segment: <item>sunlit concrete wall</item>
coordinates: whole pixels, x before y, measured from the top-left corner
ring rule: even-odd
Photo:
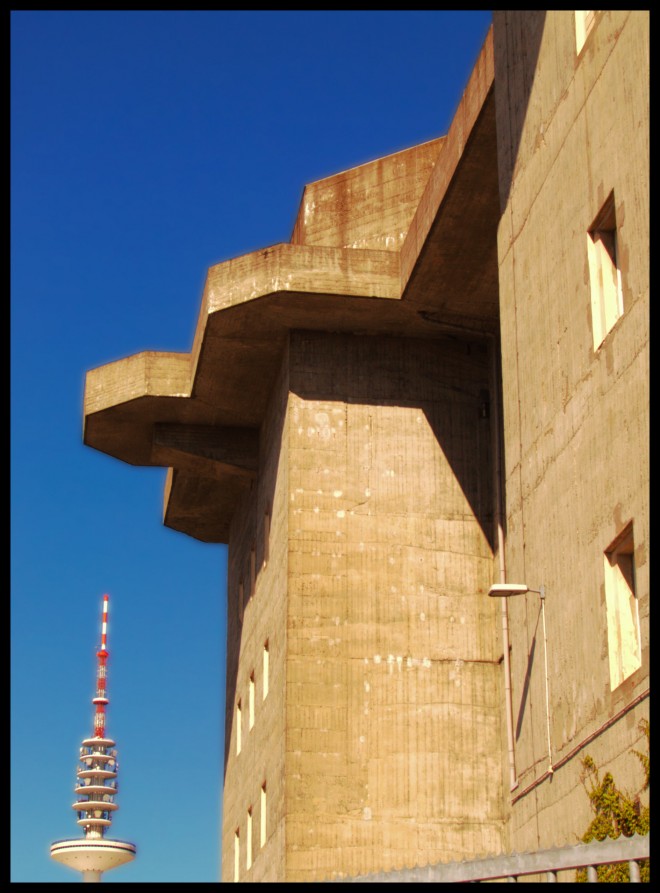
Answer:
[[[397,251],[401,249],[431,172],[443,148],[445,138],[441,137],[306,185],[291,240],[295,244]]]
[[[594,27],[578,54],[574,12],[495,11],[494,16],[495,80],[502,217],[498,233],[506,486],[506,555],[508,580],[546,589],[549,687],[549,747],[540,597],[531,594],[510,599],[513,681],[513,717],[519,787],[507,798],[512,812],[508,848],[522,850],[570,842],[584,832],[591,817],[588,798],[580,782],[580,759],[588,753],[623,786],[635,791],[643,780],[639,764],[629,749],[640,746],[639,718],[648,715],[649,633],[649,22],[648,12],[596,12]],[[642,666],[613,691],[610,683],[608,634],[604,590],[603,553],[630,520],[634,527],[636,584],[641,636]],[[593,343],[587,232],[611,190],[615,196],[624,313],[596,351]],[[557,767],[552,778],[541,780],[551,759]]]
[[[292,880],[312,880],[465,857],[499,849],[502,816],[499,759],[501,684],[500,645],[495,604],[485,596],[491,579],[492,492],[487,355],[483,345],[294,332],[290,342],[290,394],[287,411],[290,501],[286,695],[286,878]]]
[[[239,880],[314,880],[462,857],[500,849],[502,820],[500,765],[501,646],[495,604],[486,597],[492,570],[493,499],[488,356],[483,344],[294,332],[261,438],[262,469],[232,525],[229,577],[227,743],[223,830],[223,880],[234,879],[234,835],[240,834]],[[269,694],[261,700],[261,652],[267,638],[270,652]],[[260,785],[267,782],[267,842],[260,848]],[[272,505],[268,558],[265,568],[262,517]],[[252,868],[246,869],[247,811],[252,806]],[[256,684],[255,723],[249,730],[249,685],[253,671]],[[252,550],[258,570],[253,597],[247,601]],[[236,754],[236,702],[241,698],[241,754]],[[242,580],[247,596],[241,624],[237,594]]]

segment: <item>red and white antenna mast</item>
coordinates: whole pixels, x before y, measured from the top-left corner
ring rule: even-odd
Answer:
[[[97,653],[96,694],[92,701],[95,706],[93,733],[91,737],[83,739],[79,759],[81,765],[77,770],[74,790],[78,798],[72,805],[77,814],[77,824],[84,829],[84,838],[55,841],[51,847],[51,858],[82,872],[84,881],[100,881],[103,872],[132,860],[136,854],[136,846],[129,842],[107,839],[105,835],[111,825],[114,813],[118,807],[116,802],[118,766],[115,741],[106,736],[106,707],[109,702],[107,695],[107,624],[109,596],[104,594],[100,648]]]
[[[103,739],[105,735],[105,708],[108,703],[106,682],[107,678],[107,660],[109,656],[107,649],[107,622],[109,597],[106,593],[103,597],[103,608],[101,632],[101,644],[100,649],[97,653],[97,680],[96,695],[93,699],[96,709],[94,719],[94,737]]]

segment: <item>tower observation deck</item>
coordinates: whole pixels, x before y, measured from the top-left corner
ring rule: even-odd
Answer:
[[[131,861],[136,856],[136,846],[132,843],[111,839],[105,836],[112,823],[113,812],[119,808],[116,802],[118,768],[116,742],[106,735],[105,726],[106,707],[109,702],[107,695],[107,630],[108,596],[104,595],[101,646],[97,654],[97,669],[96,692],[92,702],[95,706],[93,735],[83,740],[81,745],[74,789],[77,799],[72,805],[77,815],[77,823],[83,830],[85,837],[55,841],[49,850],[54,860],[82,872],[82,880],[88,882],[99,882],[103,872]]]

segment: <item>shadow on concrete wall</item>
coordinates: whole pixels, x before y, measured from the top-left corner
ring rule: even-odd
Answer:
[[[494,526],[492,436],[491,431],[493,392],[488,341],[449,336],[421,341],[407,338],[333,335],[322,335],[324,340],[336,338],[331,352],[336,362],[326,364],[293,390],[306,401],[337,402],[349,405],[412,408],[422,412],[440,449],[441,461],[446,461],[467,502],[469,514],[477,521],[492,552],[496,541]],[[316,340],[314,333],[309,333],[309,358],[304,365],[313,369]],[[408,503],[414,505],[414,496],[406,492],[402,494],[402,511]],[[433,469],[429,469],[429,487],[434,477]],[[449,513],[456,510],[456,505],[446,507]]]
[[[520,699],[516,727],[516,741],[520,737],[524,715],[528,698],[532,671],[534,663],[539,623],[541,616],[541,607],[540,604],[532,637],[532,641],[529,649],[524,679],[523,688]]]
[[[518,157],[537,72],[541,45],[546,24],[547,11],[525,10],[502,10],[493,12],[493,27],[497,144],[500,212],[504,213],[509,201],[513,181],[517,171]],[[536,648],[538,621],[538,616],[529,651],[521,696],[519,702],[515,733],[517,741],[520,736],[524,717],[528,702],[530,683]]]
[[[493,12],[493,28],[499,188],[501,213],[506,208],[516,168],[519,149],[537,68],[539,55],[546,19],[546,11],[526,10],[505,10]]]
[[[290,376],[299,383],[290,388],[303,401],[361,406],[411,408],[421,412],[439,448],[438,460],[452,471],[444,480],[453,495],[445,516],[451,521],[457,517],[476,521],[491,552],[495,547],[492,439],[492,403],[491,360],[487,340],[466,340],[454,337],[444,337],[420,343],[409,339],[303,333],[296,333],[297,338],[308,339],[307,354],[300,362],[307,374],[296,378],[295,360]],[[227,640],[225,745],[224,768],[226,772],[235,713],[238,665],[243,629],[238,619],[237,602],[238,580],[248,580],[249,570],[246,561],[252,542],[256,543],[257,592],[259,588],[259,570],[263,564],[262,540],[258,526],[264,505],[274,506],[276,474],[267,472],[245,495],[232,524],[232,548],[229,561],[227,596]],[[268,432],[262,438],[262,461],[266,458],[270,467],[279,460],[286,416],[283,410],[271,417]],[[310,374],[321,338],[324,344],[334,340],[329,355],[320,361],[315,374]],[[414,504],[414,494],[402,492],[401,511]],[[464,508],[456,515],[460,503],[454,483],[461,488]],[[438,380],[438,369],[451,368],[444,380]],[[413,397],[420,389],[420,375],[422,380],[421,391],[429,393],[426,398]],[[438,520],[443,518],[443,506],[439,499]],[[263,444],[267,439],[270,445],[266,455]],[[380,342],[380,350],[373,352],[375,342]],[[386,442],[380,442],[381,452],[388,447]]]
[[[276,473],[267,471],[278,466],[281,452],[286,412],[286,389],[282,405],[273,407],[270,402],[277,399],[277,394],[282,392],[282,377],[288,375],[285,360],[275,382],[271,383],[272,387],[269,403],[268,417],[260,433],[260,478],[252,482],[241,497],[231,525],[231,545],[228,556],[227,587],[227,626],[225,732],[223,778],[225,778],[235,714],[238,666],[244,631],[238,610],[239,582],[244,581],[244,613],[250,601],[249,587],[250,571],[249,562],[252,543],[255,547],[255,592],[259,591],[259,578],[263,568],[265,543],[260,526],[266,506],[270,510],[271,521],[275,502]]]

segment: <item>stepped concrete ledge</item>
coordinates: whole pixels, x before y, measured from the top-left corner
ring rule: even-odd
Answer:
[[[497,227],[499,214],[492,35],[490,31],[447,135],[306,186],[291,242],[279,244],[219,263],[209,268],[191,353],[143,352],[91,370],[87,374],[84,401],[84,443],[133,465],[164,465],[170,468],[165,491],[164,523],[203,541],[226,542],[236,501],[253,476],[258,431],[291,330],[307,330],[434,339],[446,336],[480,338],[498,331]],[[176,442],[163,443],[163,427],[179,426]],[[184,426],[193,426],[188,437]]]

